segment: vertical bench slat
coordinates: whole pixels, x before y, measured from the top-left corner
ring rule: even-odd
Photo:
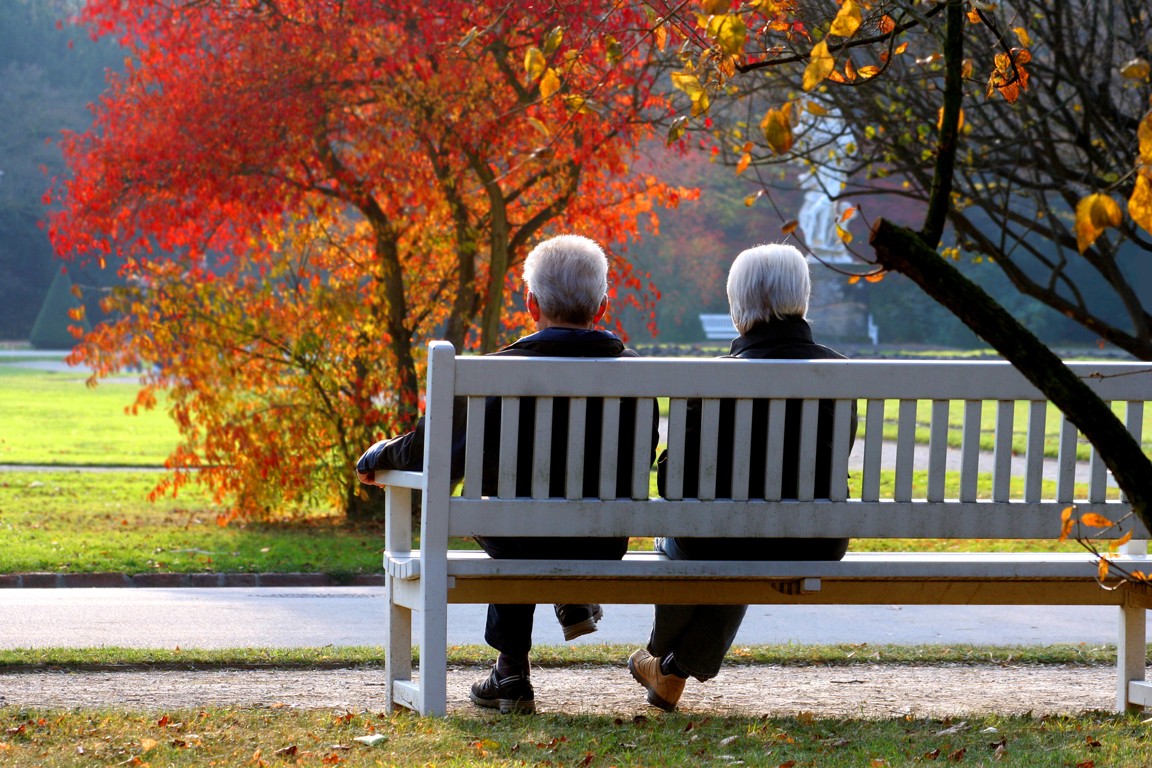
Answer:
[[[942,501],[944,497],[947,459],[949,418],[949,402],[945,400],[933,400],[931,407],[931,423],[929,437],[929,452],[927,497],[928,501]]]
[[[720,401],[716,399],[703,399],[701,405],[701,422],[699,436],[698,489],[697,498],[704,500],[714,500],[716,496],[718,431]]]
[[[1042,497],[1042,484],[1044,464],[1044,447],[1046,423],[1046,400],[1034,401],[1030,404],[1027,439],[1024,497],[1025,502],[1038,502]]]
[[[1063,503],[1072,503],[1075,497],[1075,480],[1077,453],[1078,431],[1074,424],[1061,412],[1060,441],[1058,455],[1057,486],[1057,500]]]
[[[894,498],[898,501],[911,501],[914,463],[916,445],[915,439],[917,400],[900,400],[898,414],[897,445],[895,487]]]
[[[532,462],[531,496],[535,499],[548,498],[551,470],[551,438],[554,400],[550,397],[537,397],[535,401],[535,423]]]
[[[1144,403],[1141,401],[1128,401],[1126,404],[1126,427],[1139,445],[1143,438],[1143,423]],[[1126,494],[1121,493],[1121,498],[1127,502]]]
[[[884,408],[884,400],[871,399],[867,402],[862,484],[861,497],[862,501],[877,501],[879,497],[881,463],[882,465]]]
[[[478,499],[482,497],[483,462],[485,427],[485,411],[486,399],[482,397],[469,397],[467,403],[467,414],[464,487],[462,492],[463,498]]]
[[[996,428],[993,455],[993,488],[992,497],[994,501],[1002,502],[1010,500],[1010,493],[1014,407],[1014,401],[998,401],[997,408]]]
[[[634,449],[632,457],[632,499],[637,500],[650,498],[650,474],[652,467],[652,454],[653,450],[651,425],[656,402],[654,398],[640,398],[636,400],[635,417],[635,432]]]
[[[765,498],[772,501],[781,500],[783,471],[782,460],[784,448],[784,433],[786,409],[786,400],[772,399],[769,403],[769,415],[768,432],[766,439]]]
[[[619,446],[621,399],[617,398],[603,398],[603,413],[601,433],[599,477],[599,499],[616,499],[616,486]]]
[[[566,480],[565,489],[566,499],[578,499],[583,497],[584,458],[587,405],[587,398],[570,398],[569,403],[568,440],[565,473]]]
[[[963,428],[961,450],[960,501],[976,501],[978,491],[978,485],[982,408],[984,402],[976,400],[968,400],[964,404]]]
[[[750,476],[750,454],[753,400],[749,399],[740,399],[735,402],[732,457],[731,498],[735,500],[748,500]]]
[[[852,409],[853,400],[836,400],[834,404],[834,423],[829,498],[834,501],[842,501],[848,498],[848,484],[850,444]]]
[[[669,405],[666,472],[665,479],[665,498],[675,500],[683,499],[684,462],[687,403],[685,399],[671,399]]]
[[[1089,501],[1095,503],[1102,502],[1106,499],[1108,474],[1106,465],[1094,445],[1091,450],[1089,490]]]
[[[797,498],[802,501],[808,501],[814,498],[815,480],[818,438],[819,400],[807,399],[802,401],[801,416],[801,426],[798,469]]]
[[[502,397],[501,406],[501,415],[498,470],[497,495],[504,498],[516,496],[516,476],[518,452],[520,397]]]

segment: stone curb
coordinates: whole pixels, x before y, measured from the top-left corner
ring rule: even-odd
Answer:
[[[360,574],[347,577],[336,577],[322,573],[146,573],[141,574],[105,573],[74,574],[68,573],[18,573],[14,574],[0,574],[0,589],[13,588],[199,588],[226,587],[254,588],[337,587],[369,587],[384,586],[383,574]]]

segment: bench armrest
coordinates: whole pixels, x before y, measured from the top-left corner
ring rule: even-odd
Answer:
[[[374,474],[374,480],[377,485],[384,486],[391,486],[415,489],[421,489],[423,486],[424,472],[393,470],[377,470]]]

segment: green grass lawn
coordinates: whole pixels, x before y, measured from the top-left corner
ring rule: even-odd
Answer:
[[[674,766],[711,764],[785,767],[818,766],[888,767],[932,763],[974,765],[1024,765],[1040,768],[1147,765],[1150,754],[1146,728],[1136,717],[1091,713],[1074,717],[972,717],[963,722],[907,717],[880,720],[823,718],[809,714],[767,718],[686,714],[631,717],[550,715],[530,717],[457,716],[433,719],[369,712],[275,709],[208,708],[155,712],[80,709],[59,710],[0,707],[0,762],[7,766],[55,768],[78,765],[201,766],[341,765],[346,766]]]
[[[82,372],[49,372],[20,369],[10,365],[0,366],[0,463],[120,466],[160,466],[176,444],[178,437],[176,426],[162,409],[143,411],[134,416],[127,415],[124,410],[133,403],[137,388],[129,379],[102,382],[95,388],[86,387]]]

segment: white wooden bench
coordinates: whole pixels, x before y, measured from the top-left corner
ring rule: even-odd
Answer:
[[[728,314],[712,314],[700,313],[699,317],[706,339],[730,341],[736,338],[739,334]]]
[[[1045,415],[1055,410],[1018,372],[1003,362],[877,361],[761,361],[706,359],[576,359],[455,356],[450,344],[434,341],[429,350],[425,472],[381,471],[375,475],[388,494],[386,553],[388,707],[399,705],[437,716],[446,713],[446,624],[448,603],[717,603],[1113,605],[1119,609],[1117,708],[1152,705],[1152,685],[1145,683],[1145,611],[1152,599],[1145,587],[1129,584],[1110,592],[1097,584],[1097,560],[1088,553],[1010,553],[852,552],[840,562],[671,561],[651,552],[631,552],[621,561],[492,560],[480,552],[448,550],[449,536],[757,536],[931,539],[1056,539],[1061,533],[1061,511],[1070,506],[1118,520],[1130,510],[1108,487],[1108,473],[1093,454],[1087,483],[1075,486],[1077,431],[1056,412],[1056,427],[1045,430]],[[686,398],[703,397],[706,426],[722,398],[737,398],[737,423],[745,423],[751,398],[772,398],[770,414],[781,413],[787,397],[804,399],[799,500],[779,500],[779,467],[767,467],[767,499],[709,499],[716,465],[701,460],[700,498],[680,499]],[[581,498],[580,451],[568,450],[568,498],[546,498],[551,397],[570,397],[570,446],[583,444],[582,397],[605,397],[603,435],[615,435],[619,397],[639,397],[636,418],[648,424],[657,398],[670,398],[666,432],[670,451],[667,499],[649,498],[647,429],[638,429],[634,455],[619,456],[610,443],[601,450],[605,467],[629,461],[639,468],[631,499],[616,499],[609,481],[599,498]],[[484,428],[516,435],[516,408],[503,408],[502,425],[482,424],[485,397],[538,397],[533,483],[535,498],[516,498],[514,451],[500,452],[500,493],[483,497],[478,488]],[[1146,401],[1152,397],[1152,366],[1129,363],[1079,363],[1072,366],[1100,396],[1115,403],[1133,433],[1142,432]],[[848,428],[852,401],[860,401],[862,467],[825,499],[812,498],[817,398],[836,400],[834,477],[849,476]],[[468,397],[468,450],[463,494],[453,497],[449,479],[453,400]],[[1115,557],[1115,564],[1152,573],[1145,546],[1148,531],[1131,516],[1121,529],[1136,535]],[[412,491],[423,492],[418,549],[412,549]],[[996,415],[989,446],[980,450],[980,412]],[[958,472],[948,472],[950,433],[960,439]],[[412,663],[414,621],[422,624],[418,677]],[[715,431],[704,427],[701,456],[714,454]],[[768,455],[780,455],[781,431],[769,428]],[[749,473],[746,464],[734,467],[734,496]],[[1044,440],[1058,446],[1058,458],[1043,460]],[[980,492],[977,477],[990,474],[990,492]],[[885,400],[892,434],[884,444]],[[1014,432],[1024,457],[1012,460]],[[927,433],[927,447],[917,445],[916,432]]]

